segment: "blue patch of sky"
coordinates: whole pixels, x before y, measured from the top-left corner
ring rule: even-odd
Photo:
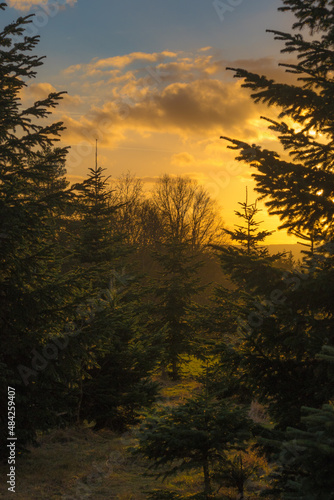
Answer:
[[[281,47],[274,43],[271,35],[265,33],[266,28],[289,29],[288,16],[284,13],[284,19],[277,13],[277,9],[281,4],[280,0],[244,0],[231,11],[227,9],[223,22],[219,17],[211,0],[121,0],[79,0],[74,7],[69,7],[50,18],[45,26],[39,28],[38,34],[42,37],[37,52],[48,56],[43,70],[38,72],[41,78],[48,73],[55,76],[61,69],[73,64],[86,63],[93,58],[105,58],[137,51],[150,52],[157,52],[168,49],[174,51],[194,51],[202,47],[211,46],[220,50],[223,57],[227,59],[253,58],[278,55]],[[1,16],[1,25],[7,25],[9,18],[14,19],[18,13],[12,9],[7,9]],[[222,0],[215,5],[229,4],[229,0]]]

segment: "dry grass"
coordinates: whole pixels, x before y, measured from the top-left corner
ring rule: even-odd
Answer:
[[[86,427],[71,429],[57,430],[39,438],[39,447],[31,449],[29,454],[19,458],[17,462],[17,481],[15,499],[20,500],[35,500],[39,499],[54,500],[110,499],[125,500],[143,500],[147,498],[147,491],[157,488],[172,487],[173,483],[163,483],[151,477],[146,477],[142,474],[148,470],[144,461],[134,458],[126,451],[127,447],[134,444],[134,440],[129,433],[119,436],[107,431],[94,432]],[[7,491],[7,487],[4,480],[0,487],[0,498],[12,498],[13,494]],[[6,465],[1,465],[2,478],[8,473]]]
[[[81,500],[85,499],[98,500],[106,499],[127,500],[146,500],[150,490],[170,488],[181,493],[186,489],[197,492],[200,485],[200,477],[186,475],[180,476],[175,480],[163,482],[153,477],[144,476],[148,464],[128,452],[127,448],[134,445],[135,441],[130,432],[120,436],[106,430],[95,432],[87,425],[79,428],[59,429],[38,437],[39,447],[29,449],[31,453],[18,457],[16,465],[16,493],[10,493],[7,489],[6,479],[0,483],[0,498],[8,499],[13,497],[17,500]],[[192,381],[183,380],[182,383],[166,383],[162,392],[164,405],[176,405],[188,398],[199,386]],[[0,464],[0,471],[3,479],[8,472],[8,465]]]
[[[18,458],[16,465],[17,481],[15,494],[8,492],[6,479],[0,484],[0,498],[6,499],[13,498],[17,500],[98,500],[106,499],[125,500],[147,500],[149,491],[167,489],[183,494],[194,494],[202,490],[202,472],[193,471],[179,475],[165,482],[144,474],[148,469],[148,463],[141,459],[130,454],[128,448],[134,445],[136,441],[130,432],[120,436],[106,430],[95,432],[87,425],[80,427],[54,430],[48,434],[39,436],[37,448],[31,448],[30,453]],[[195,394],[200,389],[200,384],[189,378],[178,383],[163,382],[162,394],[163,398],[159,404],[166,406],[176,406]],[[235,499],[235,492],[226,488],[221,490],[220,498]],[[2,464],[0,468],[1,476],[5,478],[9,467]],[[257,499],[250,492],[248,499]]]

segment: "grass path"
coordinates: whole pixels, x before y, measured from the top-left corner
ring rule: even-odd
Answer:
[[[126,451],[127,447],[135,445],[135,441],[130,432],[119,436],[107,430],[95,432],[87,426],[54,430],[47,434],[39,436],[38,441],[39,446],[30,448],[30,453],[17,458],[16,467],[16,490],[15,494],[8,491],[6,481],[2,479],[0,487],[0,498],[20,500],[82,500],[86,499],[97,500],[107,499],[126,500],[147,500],[147,492],[154,489],[163,489],[169,487],[180,493],[186,489],[196,491],[202,479],[196,475],[180,475],[175,480],[163,482],[152,477],[146,477],[142,474],[147,471],[147,464],[142,460],[133,457]],[[164,384],[162,392],[166,406],[174,406],[182,402],[196,390],[198,384],[190,380],[183,380],[181,384],[171,383]],[[8,464],[0,464],[1,477],[5,478],[8,471]]]

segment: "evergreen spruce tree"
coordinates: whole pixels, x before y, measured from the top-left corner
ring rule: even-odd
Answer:
[[[299,428],[287,428],[284,441],[278,444],[280,449],[277,462],[279,467],[276,473],[272,475],[275,479],[274,484],[273,494],[285,500],[325,500],[334,498],[334,481],[332,472],[334,457],[334,411],[332,403],[317,409],[303,407],[301,420]]]
[[[277,471],[271,475],[273,480],[272,484],[271,495],[289,500],[296,499],[329,499],[334,497],[334,491],[333,476],[331,472],[334,456],[334,436],[333,432],[334,426],[334,411],[332,402],[319,408],[302,407],[301,418],[298,428],[288,427],[281,440],[272,442],[273,449],[277,451],[276,458],[279,467]],[[330,346],[324,346],[317,358],[325,361],[328,365],[331,381],[334,375],[333,367],[334,359],[334,348]]]
[[[315,38],[306,39],[304,34],[291,34],[268,30],[278,39],[285,43],[285,48],[280,52],[296,55],[298,61],[294,64],[281,64],[287,71],[296,75],[296,84],[281,84],[241,69],[234,69],[236,77],[244,78],[243,87],[252,89],[252,100],[281,108],[279,119],[290,118],[296,123],[296,127],[288,126],[285,122],[266,119],[269,123],[269,128],[277,132],[282,145],[289,154],[293,161],[283,158],[276,152],[261,149],[259,146],[249,145],[237,140],[230,140],[233,144],[232,148],[240,150],[239,160],[244,160],[258,171],[252,175],[256,182],[256,190],[265,200],[270,213],[278,215],[282,221],[281,228],[285,228],[292,234],[299,231],[319,240],[326,240],[332,238],[333,226],[333,193],[332,152],[331,143],[333,131],[333,124],[330,111],[333,100],[334,85],[332,73],[333,17],[333,7],[330,1],[310,0],[303,2],[296,0],[283,0],[284,6],[278,10],[293,12],[298,20],[293,26],[294,30],[310,29],[311,35],[317,33]]]
[[[188,354],[193,351],[195,343],[195,336],[191,324],[191,319],[194,296],[205,288],[200,285],[197,273],[202,264],[192,253],[188,244],[178,241],[172,241],[163,244],[160,251],[155,252],[155,258],[162,267],[158,277],[154,282],[152,289],[152,301],[148,307],[152,318],[150,329],[155,333],[152,338],[156,339],[158,349],[160,352],[159,356],[163,369],[171,366],[171,378],[176,381],[180,375],[180,362],[182,354]]]
[[[92,285],[95,287],[106,288],[112,276],[111,270],[116,267],[117,259],[120,256],[121,252],[118,242],[113,233],[113,217],[119,206],[112,203],[111,195],[112,191],[109,182],[109,178],[104,175],[105,168],[98,166],[97,147],[96,143],[96,159],[95,166],[89,168],[88,178],[80,184],[76,184],[73,188],[78,192],[78,215],[80,220],[77,253],[79,260],[86,268],[91,270],[89,273],[92,279]],[[97,275],[93,280],[93,274]]]
[[[272,416],[283,428],[287,425],[298,426],[302,406],[320,408],[332,398],[330,377],[326,363],[317,357],[323,346],[333,346],[334,339],[333,310],[333,213],[334,209],[333,138],[334,131],[332,114],[334,85],[332,72],[333,64],[333,29],[334,7],[331,1],[315,1],[284,0],[281,10],[293,12],[298,20],[292,28],[303,32],[291,34],[273,31],[275,38],[285,43],[284,53],[297,56],[296,64],[283,64],[287,71],[296,75],[295,84],[278,83],[242,69],[234,69],[236,77],[244,79],[243,87],[251,89],[253,100],[281,109],[278,120],[266,119],[270,129],[278,133],[279,140],[288,156],[237,140],[224,137],[231,143],[230,147],[239,151],[238,160],[247,162],[254,171],[255,189],[265,201],[270,214],[278,215],[282,222],[280,227],[297,236],[301,235],[311,242],[311,247],[300,268],[288,273],[268,265],[261,273],[256,264],[244,283],[248,290],[255,291],[254,300],[246,303],[242,314],[238,340],[232,349],[232,357],[257,396],[269,405]],[[230,268],[239,274],[240,264],[238,257],[229,260]],[[254,289],[254,272],[258,272],[257,285]],[[312,36],[306,38],[307,28]],[[240,280],[246,276],[242,270]]]
[[[258,247],[259,243],[263,242],[265,238],[271,235],[274,231],[258,231],[259,226],[262,222],[257,221],[256,217],[260,209],[257,208],[257,200],[251,204],[248,201],[248,190],[246,187],[246,198],[245,202],[238,202],[242,209],[241,211],[235,211],[236,215],[243,220],[244,226],[236,225],[236,230],[232,231],[227,229],[223,229],[224,232],[228,234],[233,242],[236,241],[241,247],[244,252],[248,254],[255,253],[261,253]],[[267,253],[266,248],[263,253]]]
[[[274,231],[260,230],[259,227],[262,222],[257,220],[257,216],[260,210],[257,207],[257,202],[250,204],[248,202],[248,194],[246,190],[246,202],[239,202],[242,208],[242,211],[235,211],[235,214],[243,220],[244,225],[237,225],[235,230],[222,229],[230,236],[232,242],[237,242],[237,245],[230,244],[224,245],[210,245],[219,252],[218,253],[223,271],[229,276],[232,282],[253,294],[262,286],[264,275],[269,279],[268,270],[269,268],[271,273],[272,264],[280,259],[284,254],[281,253],[270,256],[267,248],[259,246],[259,243],[263,243],[265,239],[273,233]]]
[[[265,487],[263,483],[260,487],[258,479],[262,479],[268,469],[268,465],[264,457],[254,451],[254,445],[250,445],[246,450],[232,450],[225,461],[221,463],[215,468],[213,476],[214,480],[221,486],[232,487],[236,489],[238,493],[237,500],[243,500],[247,498],[247,487],[251,481],[258,481],[258,488],[256,492],[258,497],[262,496],[261,492],[263,492]],[[254,492],[254,485],[252,488]]]
[[[107,427],[117,431],[122,431],[129,425],[135,423],[140,409],[151,404],[154,400],[159,387],[148,378],[154,366],[144,321],[138,309],[137,281],[135,277],[125,274],[123,267],[124,257],[127,252],[120,237],[114,230],[115,214],[125,203],[115,202],[109,182],[109,177],[105,177],[103,168],[99,167],[96,147],[96,160],[94,168],[90,168],[88,178],[83,183],[72,186],[78,193],[77,213],[79,220],[79,234],[76,253],[78,262],[86,272],[86,287],[90,294],[91,314],[83,328],[79,337],[80,348],[85,350],[84,356],[73,351],[73,364],[77,366],[77,378],[75,386],[78,404],[77,411],[77,421],[89,420],[94,421],[96,429]]]
[[[82,372],[82,398],[80,402],[80,411],[79,420],[95,421],[95,429],[108,428],[116,432],[123,432],[128,426],[136,423],[140,412],[152,405],[158,393],[159,385],[152,381],[150,377],[155,366],[154,359],[154,353],[150,343],[149,335],[145,327],[145,320],[140,313],[138,304],[139,298],[124,277],[124,287],[116,282],[109,288],[109,292],[104,292],[105,299],[103,305],[96,313],[91,322],[87,326],[84,336],[91,358],[87,359]],[[94,339],[94,345],[89,344],[89,339]]]
[[[139,454],[152,461],[152,469],[164,468],[162,472],[157,475],[167,477],[181,471],[186,470],[202,469],[203,475],[203,491],[205,500],[211,498],[213,491],[212,475],[214,466],[226,463],[227,452],[233,449],[242,449],[244,444],[251,435],[252,422],[246,416],[245,409],[237,406],[229,400],[218,401],[205,391],[168,412],[160,409],[156,414],[151,415],[142,425],[139,431],[139,443],[135,453]]]
[[[54,144],[64,127],[60,122],[51,124],[43,122],[62,98],[62,92],[55,93],[25,109],[21,101],[20,93],[29,79],[35,77],[37,68],[42,64],[42,58],[32,55],[39,38],[25,36],[25,28],[31,21],[31,16],[26,16],[5,27],[0,34],[0,104],[1,108],[0,129],[0,242],[1,249],[0,280],[1,311],[0,316],[1,344],[0,364],[1,376],[1,441],[6,440],[7,424],[5,403],[7,399],[7,386],[15,387],[17,412],[16,427],[18,445],[21,449],[34,438],[36,430],[48,428],[59,423],[59,414],[69,410],[68,394],[56,343],[64,334],[66,324],[74,318],[75,304],[79,301],[81,292],[75,275],[63,272],[64,253],[59,241],[59,218],[71,201],[72,193],[66,189],[65,168],[66,148],[54,148]],[[5,10],[6,4],[1,2],[0,10]]]
[[[215,287],[211,305],[203,322],[203,327],[207,332],[207,337],[212,337],[211,350],[217,359],[212,371],[211,385],[223,395],[238,394],[241,401],[251,403],[252,394],[248,386],[248,378],[239,365],[242,356],[239,348],[243,345],[245,332],[252,329],[244,318],[246,310],[246,318],[254,309],[267,316],[266,293],[270,293],[281,276],[281,272],[272,266],[281,259],[283,254],[269,255],[268,248],[259,245],[273,232],[259,229],[261,223],[256,219],[259,211],[256,202],[251,205],[248,201],[248,194],[246,190],[246,202],[239,202],[243,210],[234,212],[242,221],[243,225],[237,225],[235,230],[223,229],[231,238],[231,243],[224,246],[211,245],[216,251],[224,273],[229,279],[228,284]],[[226,388],[226,379],[230,382]]]

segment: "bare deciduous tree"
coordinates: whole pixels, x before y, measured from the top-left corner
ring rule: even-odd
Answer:
[[[194,249],[198,249],[210,243],[221,241],[224,236],[222,229],[223,223],[216,201],[211,198],[207,191],[194,180],[186,177],[172,177],[166,174],[159,179],[155,188],[152,194],[152,202],[155,207],[160,219],[163,230],[164,240],[173,240],[182,243],[187,243]]]
[[[140,241],[142,231],[140,215],[141,211],[141,207],[144,202],[143,187],[142,181],[139,178],[133,177],[129,171],[121,176],[112,184],[113,190],[111,197],[111,203],[120,207],[115,213],[114,224],[114,232],[122,236],[123,241],[130,244],[136,244]]]

